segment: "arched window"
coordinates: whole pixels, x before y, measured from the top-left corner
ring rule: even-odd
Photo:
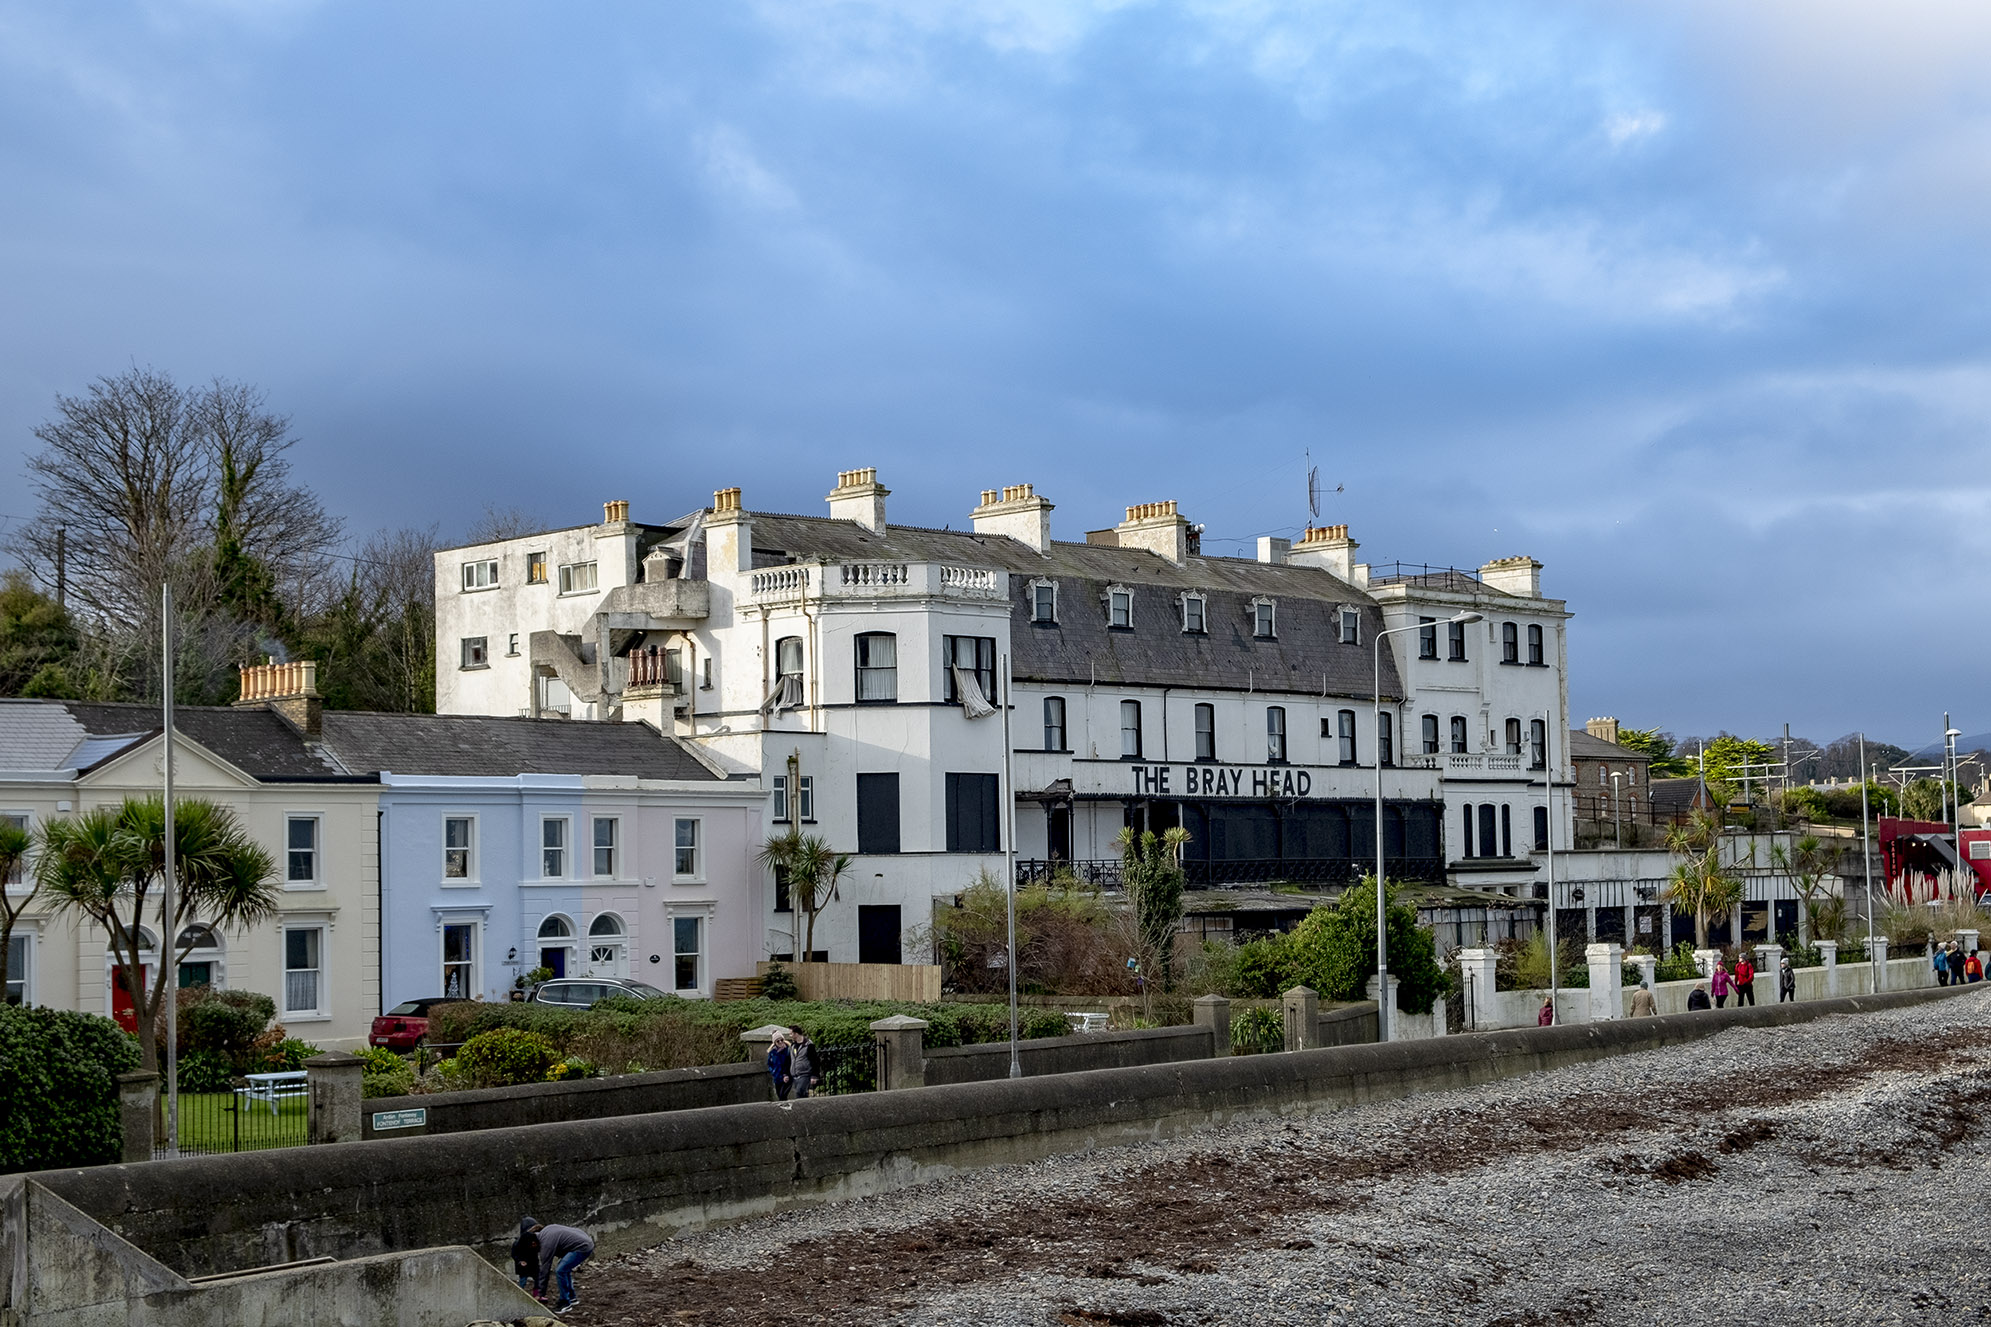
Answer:
[[[142,952],[151,952],[157,948],[157,935],[147,927],[141,926],[137,928],[138,949]],[[130,933],[127,929],[120,937],[115,937],[106,943],[107,952],[114,956],[130,947]]]
[[[571,939],[573,934],[571,926],[567,919],[558,915],[551,915],[544,919],[538,929],[537,936],[542,940]]]
[[[589,945],[588,976],[621,978],[627,976],[627,958],[626,931],[622,918],[613,913],[601,913],[589,925]]]

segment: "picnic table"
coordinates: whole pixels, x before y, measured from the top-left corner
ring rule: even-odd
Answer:
[[[1103,1012],[1071,1012],[1066,1014],[1066,1018],[1075,1033],[1089,1033],[1103,1031],[1108,1027],[1108,1015]]]
[[[248,1074],[244,1076],[247,1085],[236,1089],[238,1110],[252,1101],[267,1103],[272,1117],[277,1116],[280,1099],[305,1096],[308,1092],[308,1074],[303,1070]]]

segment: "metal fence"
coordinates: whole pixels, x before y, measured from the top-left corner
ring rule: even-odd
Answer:
[[[242,1087],[210,1093],[180,1093],[178,1100],[179,1152],[184,1155],[210,1155],[300,1146],[308,1143],[310,1106],[309,1084],[299,1084],[299,1090],[259,1094]],[[155,1156],[165,1156],[165,1101],[161,1098]]]
[[[867,1041],[833,1046],[817,1045],[813,1046],[813,1059],[822,1082],[814,1089],[815,1094],[836,1095],[875,1091],[885,1072],[883,1061],[886,1051],[880,1043]]]

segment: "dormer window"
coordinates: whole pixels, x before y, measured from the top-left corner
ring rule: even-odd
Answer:
[[[1353,608],[1342,608],[1339,614],[1339,641],[1344,644],[1360,644],[1360,611]]]
[[[1055,624],[1057,620],[1057,582],[1046,579],[1037,579],[1030,582],[1031,622],[1042,624]]]
[[[1188,634],[1206,634],[1206,598],[1199,594],[1184,594],[1180,601],[1182,616],[1182,631]]]
[[[1276,605],[1273,599],[1261,596],[1251,601],[1251,617],[1254,637],[1260,639],[1271,639],[1275,637],[1276,614]]]
[[[1130,629],[1132,613],[1132,591],[1126,587],[1110,586],[1106,592],[1107,624],[1111,629]]]

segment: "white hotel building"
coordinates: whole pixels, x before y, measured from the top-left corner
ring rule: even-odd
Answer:
[[[857,856],[856,870],[817,927],[816,952],[836,961],[912,962],[933,901],[1002,866],[1002,697],[1008,695],[1019,869],[1039,874],[1054,860],[1090,876],[1115,872],[1114,835],[1124,826],[1186,826],[1192,884],[1350,880],[1373,864],[1377,760],[1386,804],[1385,847],[1392,875],[1533,896],[1547,824],[1548,755],[1566,786],[1569,760],[1544,739],[1566,732],[1565,605],[1540,595],[1539,562],[1509,557],[1470,571],[1366,567],[1343,526],[1311,529],[1300,543],[1261,539],[1257,560],[1206,556],[1173,501],[1129,507],[1126,522],[1070,543],[1051,539],[1051,504],[1026,485],[983,493],[967,531],[889,526],[885,490],[869,469],[840,473],[826,518],[747,511],[736,488],[716,493],[713,506],[661,525],[631,522],[626,501],[606,504],[604,522],[438,553],[438,712],[643,722],[699,744],[717,763],[758,776],[769,791],[767,833],[798,826]],[[790,953],[795,923],[778,888],[757,905],[768,955]]]

